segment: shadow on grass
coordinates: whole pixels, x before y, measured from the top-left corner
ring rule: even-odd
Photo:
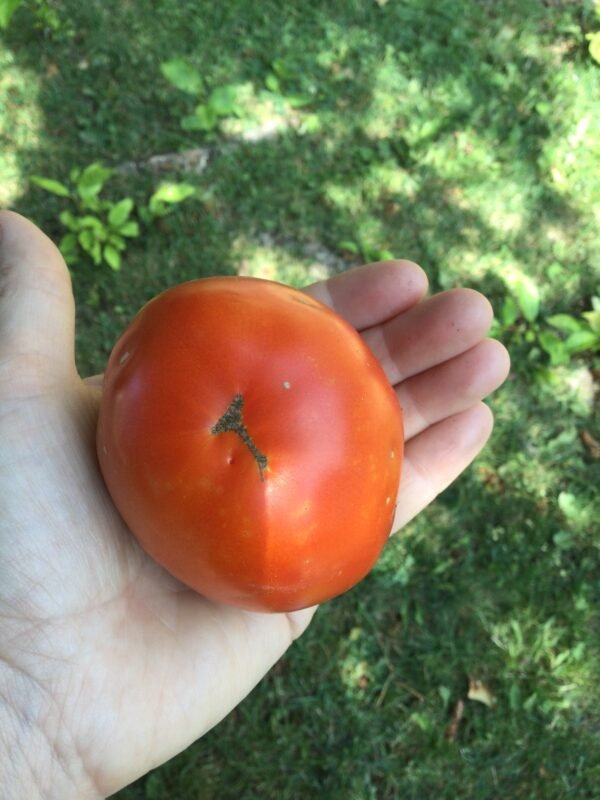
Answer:
[[[237,271],[235,240],[268,232],[279,242],[319,241],[336,251],[344,240],[389,249],[425,264],[435,289],[443,285],[447,254],[469,248],[483,256],[506,248],[535,273],[551,251],[539,235],[541,220],[577,227],[580,215],[547,182],[538,160],[550,131],[543,105],[552,101],[548,63],[522,43],[551,36],[545,3],[514,3],[404,2],[288,3],[284,14],[276,3],[110,2],[69,2],[58,4],[59,14],[73,23],[73,37],[65,30],[46,40],[34,32],[25,11],[7,36],[19,65],[41,77],[39,101],[45,123],[37,148],[19,153],[23,174],[44,174],[63,180],[71,167],[101,160],[110,165],[199,144],[180,129],[178,120],[194,103],[165,85],[159,70],[160,61],[183,55],[197,63],[210,87],[248,80],[261,87],[276,57],[290,61],[294,92],[316,85],[321,128],[314,133],[284,132],[275,138],[225,149],[196,180],[203,201],[183,206],[131,246],[120,274],[80,264],[73,271],[78,307],[78,358],[83,371],[100,371],[121,328],[140,305],[165,287],[193,277]],[[571,718],[551,659],[583,643],[582,680],[591,690],[598,685],[597,553],[586,531],[574,530],[570,548],[559,534],[569,528],[552,499],[520,484],[520,468],[502,478],[502,468],[528,453],[530,428],[541,417],[556,436],[557,405],[538,400],[531,385],[519,383],[510,418],[503,410],[487,473],[470,471],[394,543],[374,573],[354,591],[322,609],[312,630],[246,703],[198,745],[124,793],[122,797],[186,797],[220,798],[317,796],[334,798],[487,797],[496,792],[495,779],[510,797],[556,797],[562,781],[585,797],[599,719],[580,699]],[[526,201],[517,232],[504,233],[460,193],[471,177],[485,187],[486,169],[501,169],[524,190]],[[464,695],[470,674],[488,682],[500,699],[494,713],[471,703],[456,743],[443,736],[457,699]],[[19,199],[18,207],[58,239],[61,202],[34,190]],[[155,179],[145,174],[114,178],[117,195],[146,196]],[[459,141],[464,132],[498,155],[491,166]],[[452,176],[438,158],[444,147],[462,163],[462,173]],[[558,641],[539,645],[539,632],[550,618]],[[385,84],[380,129],[366,122],[380,101]],[[521,656],[506,656],[517,638],[513,623],[521,624]],[[572,19],[578,12],[560,7],[553,22]],[[542,767],[552,788],[536,795]],[[403,175],[403,183],[380,177],[384,169]],[[501,297],[501,284],[487,277],[492,296]],[[529,456],[544,470],[543,450]],[[547,483],[557,493],[563,486],[557,477]],[[572,465],[580,480],[588,465]]]

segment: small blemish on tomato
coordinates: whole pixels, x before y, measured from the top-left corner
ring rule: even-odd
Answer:
[[[128,351],[121,356],[119,360],[119,364],[122,365],[128,360],[129,356],[130,355]]]
[[[227,463],[230,465],[234,463],[234,459],[233,456],[230,455],[227,459]]]
[[[288,381],[283,381],[282,385],[284,389],[289,390],[291,387],[291,383]]]

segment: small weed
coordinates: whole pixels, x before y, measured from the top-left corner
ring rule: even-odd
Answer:
[[[67,263],[71,265],[78,263],[84,254],[88,255],[96,266],[105,263],[114,270],[119,270],[122,262],[121,253],[127,248],[127,241],[140,236],[139,222],[131,218],[135,208],[134,200],[129,196],[116,202],[99,197],[114,171],[98,163],[93,163],[84,169],[73,168],[69,175],[69,185],[41,176],[30,176],[31,182],[48,192],[69,200],[72,209],[65,209],[59,215],[59,220],[67,231],[58,245]],[[147,205],[140,205],[137,210],[140,219],[148,225],[155,217],[163,217],[171,212],[174,205],[194,195],[196,189],[189,184],[163,183],[151,196]]]
[[[176,88],[186,93],[203,99],[195,108],[192,114],[184,116],[180,121],[181,127],[187,131],[212,131],[218,127],[220,121],[224,118],[243,115],[239,100],[241,87],[235,84],[230,84],[218,87],[209,92],[205,90],[204,82],[199,72],[190,64],[181,58],[161,63],[161,70],[164,77]]]

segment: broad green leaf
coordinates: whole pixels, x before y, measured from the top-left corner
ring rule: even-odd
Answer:
[[[94,186],[99,183],[104,184],[112,174],[113,170],[104,166],[98,161],[87,166],[81,173],[78,183],[84,186]]]
[[[79,178],[77,185],[77,190],[82,199],[88,200],[96,197],[99,193],[108,179],[112,175],[113,171],[99,163],[93,163],[84,169]]]
[[[505,299],[500,310],[500,317],[502,324],[506,327],[513,325],[517,318],[518,314],[518,309],[513,297],[509,295]]]
[[[161,202],[174,204],[182,201],[195,194],[196,188],[190,184],[182,183],[165,182],[167,183],[161,183],[150,199],[150,207],[154,203]]]
[[[218,116],[228,116],[237,113],[238,108],[237,104],[238,90],[236,85],[226,85],[215,89],[210,95],[206,105]]]
[[[360,250],[359,246],[354,242],[349,240],[345,240],[338,243],[338,248],[351,253],[357,255],[359,254]]]
[[[579,499],[572,493],[563,491],[558,494],[558,505],[563,514],[569,519],[576,519],[580,517],[582,511]]]
[[[565,341],[564,346],[569,354],[573,354],[590,350],[595,350],[596,348],[600,348],[600,336],[592,330],[583,331],[572,333]]]
[[[116,271],[120,269],[121,265],[121,258],[120,254],[117,249],[116,249],[110,245],[105,245],[103,252],[104,258],[111,268]]]
[[[438,687],[438,692],[442,700],[444,707],[447,707],[451,697],[451,689],[443,684]]]
[[[532,278],[527,275],[516,265],[509,264],[504,271],[502,276],[506,284],[515,298],[524,317],[529,322],[534,322],[538,315],[540,304],[539,290]]]
[[[515,285],[514,290],[516,297],[524,317],[527,321],[532,322],[538,317],[540,303],[538,290],[533,281],[528,279],[521,281]]]
[[[65,210],[59,214],[59,219],[63,225],[73,231],[78,231],[81,227],[79,219],[75,217],[73,213],[67,210]]]
[[[544,116],[548,116],[552,112],[553,108],[552,104],[545,101],[541,101],[535,104],[535,109],[540,115]]]
[[[550,331],[542,331],[539,335],[539,342],[541,346],[550,357],[552,366],[555,366],[567,363],[569,358],[569,353],[565,346],[565,343],[554,333]]]
[[[7,28],[11,18],[14,13],[21,4],[23,0],[0,0],[0,28],[5,29]]]
[[[111,246],[119,251],[122,251],[126,249],[127,245],[125,240],[120,233],[116,233],[112,232],[114,233],[109,233],[107,240],[107,244],[111,245]]]
[[[559,330],[565,333],[572,333],[587,329],[585,325],[575,318],[567,314],[557,314],[547,318],[548,323]]]
[[[426,714],[418,712],[414,712],[410,715],[409,720],[410,722],[414,722],[417,726],[422,732],[427,733],[432,729],[433,725],[432,720]]]
[[[81,198],[81,205],[83,209],[93,212],[94,214],[98,214],[105,210],[106,206],[98,197],[92,195],[86,196],[81,196],[81,193],[79,193]]]
[[[306,116],[302,121],[299,130],[299,134],[309,134],[317,132],[321,127],[321,122],[318,114],[312,113]]]
[[[276,93],[280,93],[280,84],[278,78],[273,73],[269,73],[265,79],[265,85],[271,92]]]
[[[71,232],[66,234],[61,240],[59,244],[59,249],[68,265],[76,262],[78,251],[78,243],[76,234]]]
[[[81,246],[83,250],[91,254],[95,244],[96,240],[93,233],[91,229],[83,229],[78,235],[78,241]]]
[[[556,372],[550,368],[540,367],[534,370],[534,379],[536,384],[545,387],[553,387],[560,384],[560,380],[557,376]]]
[[[100,242],[96,240],[93,244],[91,250],[91,255],[95,265],[99,266],[102,262],[102,250]]]
[[[306,94],[299,94],[297,95],[287,95],[286,99],[289,105],[293,108],[300,108],[310,104],[314,101],[314,97],[310,95]]]
[[[504,328],[500,321],[496,318],[492,319],[492,324],[488,332],[488,337],[493,338],[501,338],[504,332]]]
[[[84,251],[89,254],[96,265],[100,265],[102,258],[101,244],[90,229],[85,229],[78,234],[78,241]]]
[[[582,313],[582,315],[586,320],[591,330],[600,335],[600,309]]]
[[[180,124],[182,129],[188,131],[207,130],[206,126],[200,117],[196,113],[191,115],[186,115],[180,120]]]
[[[600,64],[600,32],[596,32],[585,35],[589,43],[588,48],[589,48],[589,52],[592,58],[596,63]]]
[[[197,121],[198,129],[205,130],[212,130],[217,125],[218,119],[218,115],[213,107],[209,105],[204,105],[200,104],[195,111],[195,116]]]
[[[164,77],[178,89],[187,93],[197,95],[203,90],[203,81],[198,71],[193,66],[183,59],[174,59],[163,63],[159,66]]]
[[[573,547],[574,541],[571,533],[564,530],[562,530],[553,535],[553,540],[554,544],[559,548],[565,550],[571,549]],[[559,503],[560,505],[560,498]]]
[[[41,188],[56,195],[63,197],[70,197],[70,190],[63,184],[55,180],[39,176],[30,176],[30,181]]]
[[[540,302],[538,288],[531,279],[524,277],[514,283],[512,289],[523,315],[527,321],[532,322],[538,317]]]
[[[104,223],[96,217],[91,215],[86,215],[81,217],[78,221],[81,228],[88,228],[94,231],[95,236],[101,236],[106,234],[106,229]]]
[[[134,202],[131,198],[125,198],[112,206],[108,215],[108,221],[110,226],[114,228],[120,228],[127,220],[133,210]]]
[[[128,221],[119,229],[119,233],[123,236],[129,237],[133,238],[139,236],[139,226],[137,222],[133,221]]]
[[[206,131],[214,129],[217,123],[217,115],[212,107],[204,105],[198,105],[194,114],[184,117],[181,121],[181,127],[185,130],[192,131],[201,130]]]

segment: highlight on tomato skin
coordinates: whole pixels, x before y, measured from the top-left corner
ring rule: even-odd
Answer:
[[[163,292],[142,308],[113,348],[106,371],[97,432],[98,457],[106,485],[122,518],[147,552],[183,583],[216,602],[257,611],[289,611],[323,602],[351,588],[369,572],[391,532],[403,458],[403,420],[397,397],[379,363],[353,328],[331,309],[296,289],[270,281],[236,276],[194,280]]]

